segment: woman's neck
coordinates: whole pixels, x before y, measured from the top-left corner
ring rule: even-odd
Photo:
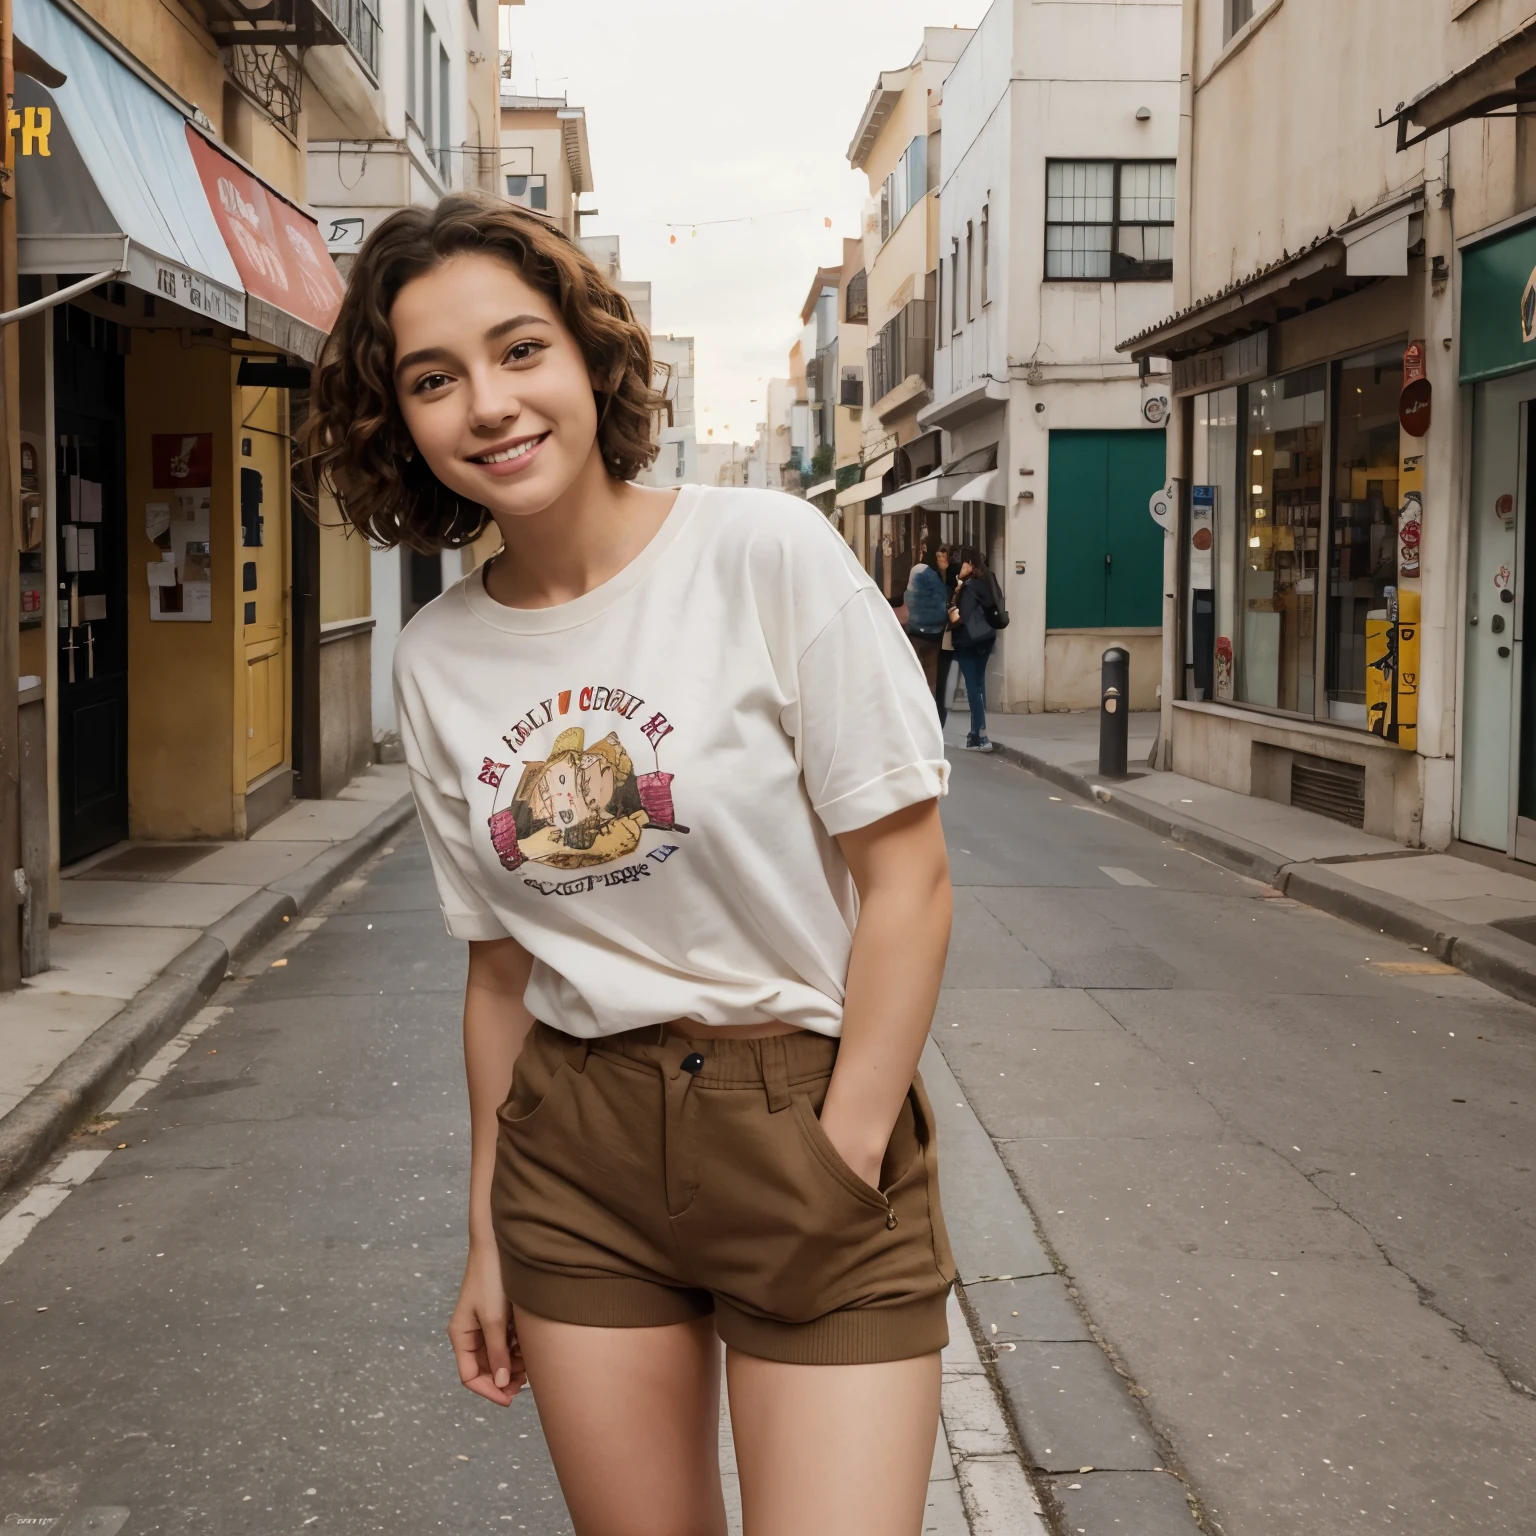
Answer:
[[[563,494],[539,513],[496,518],[506,548],[484,576],[487,594],[507,607],[534,609],[552,607],[575,600],[614,577],[642,552],[665,522],[678,493],[651,489],[612,479],[595,451],[577,478]]]

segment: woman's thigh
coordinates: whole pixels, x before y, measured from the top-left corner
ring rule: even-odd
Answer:
[[[840,1366],[784,1365],[729,1350],[727,1360],[731,1420],[742,1493],[745,1536],[919,1536],[939,1421],[941,1373],[939,1354],[883,1364]]]
[[[516,1328],[542,1427],[577,1536],[725,1536],[726,1522],[719,1468],[719,1342],[711,1319],[654,1328],[596,1328],[554,1322],[517,1308]]]

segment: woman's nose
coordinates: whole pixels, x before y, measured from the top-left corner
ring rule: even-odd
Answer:
[[[490,374],[472,377],[469,407],[471,424],[476,427],[493,427],[515,420],[521,409],[516,393],[506,376],[498,370]]]

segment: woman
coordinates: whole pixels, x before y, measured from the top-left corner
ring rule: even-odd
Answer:
[[[925,547],[911,569],[904,599],[907,612],[906,630],[925,676],[930,692],[936,696],[938,662],[942,639],[948,627],[947,611],[949,604],[947,591],[939,574],[927,564],[927,552]]]
[[[1002,605],[996,583],[981,554],[970,546],[961,551],[956,594],[950,613],[957,662],[965,685],[970,708],[970,729],[965,742],[966,749],[988,754],[994,749],[988,738],[985,702],[986,669],[994,647],[997,621]]]
[[[955,654],[953,626],[948,622],[948,615],[954,604],[954,591],[958,581],[958,573],[949,544],[940,544],[935,553],[935,568],[945,588],[946,623],[941,639],[935,674],[935,695],[941,727],[947,722]]]
[[[655,454],[649,336],[587,256],[539,217],[473,193],[393,214],[366,242],[314,381],[307,444],[321,482],[371,540],[429,549],[463,545],[493,521],[505,550],[416,615],[395,649],[400,730],[449,933],[469,942],[463,1033],[472,1125],[467,1268],[448,1330],[465,1387],[503,1407],[528,1381],[578,1536],[720,1535],[726,1527],[716,1448],[722,1339],[748,1532],[918,1532],[936,1427],[951,1261],[938,1204],[932,1118],[916,1072],[944,966],[952,903],[938,808],[948,772],[923,677],[888,605],[826,521],[804,502],[757,490],[646,490],[632,481]],[[588,864],[592,823],[639,827],[634,848]],[[593,811],[608,789],[586,743],[607,739],[618,804]],[[622,815],[626,763],[641,810]]]

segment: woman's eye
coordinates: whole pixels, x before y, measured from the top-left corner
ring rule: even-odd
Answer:
[[[419,378],[413,388],[414,393],[425,393],[432,392],[445,386],[450,380],[446,374],[438,373],[430,373]]]
[[[522,363],[531,360],[538,352],[543,350],[543,344],[533,341],[521,341],[509,347],[506,357],[506,361]]]

